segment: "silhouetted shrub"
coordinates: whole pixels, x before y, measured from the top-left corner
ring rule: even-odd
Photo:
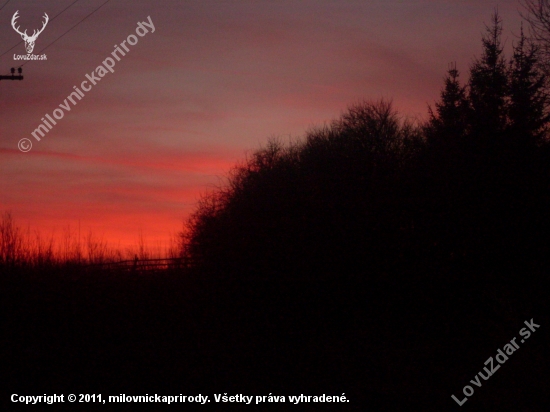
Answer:
[[[330,269],[329,264],[338,267],[348,259],[367,253],[370,220],[379,212],[383,202],[397,199],[396,184],[423,143],[419,130],[408,123],[400,121],[388,102],[358,104],[350,108],[341,118],[329,126],[309,131],[304,141],[286,145],[273,139],[267,147],[254,153],[245,163],[237,167],[231,172],[228,185],[205,197],[189,221],[189,230],[184,251],[199,267],[219,271],[224,270],[244,276],[258,274],[270,276],[285,276],[309,268],[325,272]],[[385,197],[371,198],[376,192]]]

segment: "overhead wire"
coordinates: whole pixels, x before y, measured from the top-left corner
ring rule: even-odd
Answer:
[[[11,0],[7,0],[5,4],[1,7],[0,8],[0,12],[10,1]]]

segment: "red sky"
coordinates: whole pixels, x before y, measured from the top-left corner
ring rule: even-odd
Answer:
[[[483,28],[497,4],[504,23],[504,39],[509,50],[521,24],[518,1],[423,0],[411,1],[374,0],[364,1],[194,1],[112,0],[46,50],[47,60],[27,62],[23,67],[24,81],[0,81],[0,212],[10,210],[18,223],[48,233],[71,225],[89,229],[114,243],[129,245],[135,243],[140,230],[151,243],[167,239],[171,233],[177,232],[202,193],[220,184],[231,166],[272,136],[299,137],[311,126],[320,125],[338,116],[348,105],[361,99],[392,98],[396,107],[404,116],[425,117],[427,105],[437,99],[448,64],[454,61],[465,75],[474,56],[480,53]],[[22,39],[10,26],[14,11],[19,10],[18,24],[29,33],[40,27],[44,11],[51,20],[36,40],[35,55],[100,5],[106,0],[80,0],[57,18],[51,19],[75,0],[11,1],[0,11],[0,54]],[[156,32],[144,35],[114,67],[114,73],[108,73],[38,142],[31,135],[44,116],[53,112],[111,52],[150,16]],[[2,75],[20,64],[12,55],[26,53],[22,43],[0,58]],[[34,147],[26,154],[16,148],[21,138],[30,138]]]

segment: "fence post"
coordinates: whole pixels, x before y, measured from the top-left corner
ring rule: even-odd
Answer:
[[[135,256],[133,266],[133,273],[136,273],[137,271],[138,260],[138,256],[136,254]]]

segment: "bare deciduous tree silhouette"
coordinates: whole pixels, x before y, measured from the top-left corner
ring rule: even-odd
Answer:
[[[540,62],[545,69],[547,74],[549,74],[550,66],[550,2],[547,0],[521,0],[521,3],[525,11],[522,16],[529,24],[531,30],[531,34],[535,41],[538,42],[545,58]]]

